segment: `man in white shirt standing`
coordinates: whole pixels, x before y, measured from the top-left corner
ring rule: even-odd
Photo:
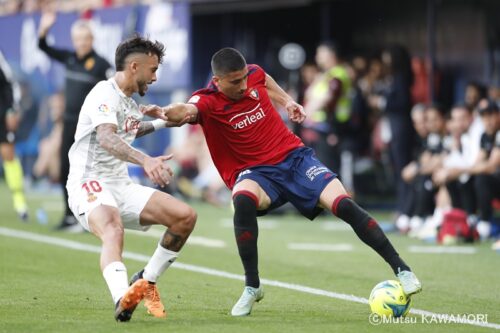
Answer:
[[[98,237],[102,242],[100,266],[115,304],[115,320],[128,321],[136,307],[144,299],[149,313],[156,317],[165,318],[166,314],[155,284],[158,278],[175,260],[195,225],[196,213],[190,206],[163,192],[133,183],[128,174],[127,161],[142,166],[146,175],[156,184],[163,187],[169,183],[172,173],[166,162],[172,155],[152,157],[130,146],[134,139],[169,125],[166,121],[159,119],[152,121],[142,121],[143,115],[139,107],[131,97],[136,92],[144,96],[150,84],[156,81],[156,72],[164,54],[164,46],[158,42],[153,42],[137,35],[122,42],[115,51],[116,74],[108,80],[99,82],[88,94],[80,112],[74,143],[69,151],[70,169],[67,185],[71,210],[83,227]],[[143,270],[134,275],[129,288],[126,268],[122,261],[124,228],[146,230],[153,224],[163,225],[168,228],[159,242],[156,250]]]

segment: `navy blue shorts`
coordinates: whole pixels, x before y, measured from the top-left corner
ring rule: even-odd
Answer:
[[[288,202],[294,205],[302,215],[312,220],[324,210],[317,206],[321,194],[324,189],[337,175],[330,170],[316,158],[314,151],[310,148],[306,147],[301,147],[292,151],[281,163],[274,165],[264,165],[254,167],[241,171],[236,181],[238,183],[245,179],[250,179],[258,183],[260,186],[271,199],[270,207],[265,211],[258,211],[259,215],[265,215],[268,211],[278,207]]]

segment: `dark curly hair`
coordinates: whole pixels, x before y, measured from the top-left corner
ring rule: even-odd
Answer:
[[[136,34],[131,37],[121,42],[118,46],[115,53],[115,61],[116,71],[123,71],[125,67],[125,61],[128,56],[134,53],[151,54],[156,54],[158,57],[159,63],[161,63],[165,52],[165,47],[161,42],[155,41],[154,42],[144,37],[142,37],[138,34]]]

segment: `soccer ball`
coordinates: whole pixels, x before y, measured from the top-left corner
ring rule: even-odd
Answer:
[[[411,298],[405,294],[399,281],[393,280],[387,280],[377,284],[372,291],[369,298],[369,304],[372,312],[385,317],[397,317],[406,316],[410,309],[411,305]]]

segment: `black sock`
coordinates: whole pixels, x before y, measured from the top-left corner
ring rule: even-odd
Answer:
[[[336,199],[332,207],[332,212],[350,225],[361,240],[375,250],[390,265],[396,275],[400,271],[406,270],[410,271],[410,269],[401,258],[375,220],[369,216],[367,212],[360,207],[348,196],[343,196]]]
[[[257,212],[256,201],[246,194],[236,193],[233,200],[235,210],[234,217],[234,230],[239,253],[245,272],[246,286],[250,286],[255,288],[259,287],[260,283],[258,271],[258,258],[257,243],[258,235]]]

